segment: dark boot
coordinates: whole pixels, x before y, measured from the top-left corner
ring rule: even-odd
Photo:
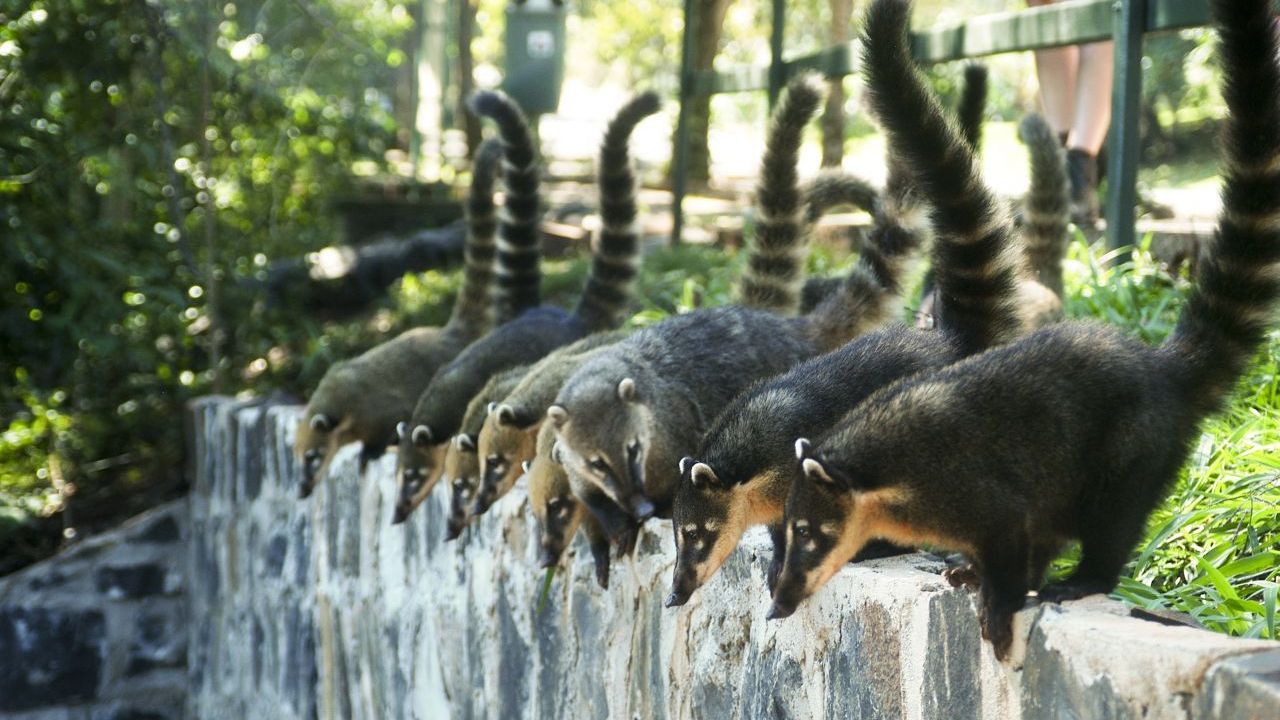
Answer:
[[[1100,211],[1097,191],[1098,179],[1098,159],[1081,149],[1074,148],[1067,151],[1067,164],[1071,187],[1071,219],[1080,229],[1091,229],[1096,226]]]

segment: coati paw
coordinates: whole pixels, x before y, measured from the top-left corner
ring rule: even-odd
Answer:
[[[973,590],[979,589],[981,585],[980,577],[975,567],[971,564],[964,564],[964,565],[949,567],[944,570],[942,574],[943,578],[954,588],[964,587]]]
[[[984,612],[980,620],[982,638],[991,642],[996,658],[1002,662],[1008,659],[1013,639],[1013,615],[1009,613],[997,613],[988,611]]]
[[[620,558],[630,555],[634,551],[639,535],[639,525],[633,525],[621,531],[613,538],[614,544],[617,550],[617,556]]]
[[[1038,593],[1039,599],[1043,602],[1059,603],[1079,599],[1090,595],[1110,592],[1111,588],[1095,581],[1080,581],[1068,579],[1064,581],[1045,585]]]

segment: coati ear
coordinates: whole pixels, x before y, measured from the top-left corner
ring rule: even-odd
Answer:
[[[527,460],[521,462],[522,471],[526,474],[530,472],[531,466],[531,462]]]
[[[568,414],[566,410],[562,405],[554,404],[547,408],[547,416],[556,428],[561,428],[568,419]]]
[[[333,422],[328,416],[321,413],[317,413],[310,418],[310,426],[312,430],[322,432],[330,432],[333,428]]]
[[[714,471],[710,466],[704,463],[699,462],[693,464],[690,470],[690,476],[694,487],[701,489],[717,485],[719,480]]]
[[[692,466],[694,462],[693,458],[689,456],[684,456],[679,463],[679,473],[681,477],[684,477],[689,471],[690,466]]]
[[[474,439],[468,434],[463,433],[455,436],[453,440],[456,449],[460,451],[469,452],[476,452],[476,447]]]
[[[562,447],[559,441],[557,441],[552,445],[551,458],[557,465],[563,465]]]
[[[406,441],[410,439],[410,432],[409,423],[402,421],[396,424],[396,435],[401,442]]]
[[[827,484],[833,486],[838,486],[838,484],[828,473],[820,461],[813,458],[807,458],[802,461],[802,470],[809,479]]]
[[[798,438],[794,443],[796,458],[798,461],[802,461],[811,456],[811,444],[809,440],[805,438]]]
[[[493,412],[497,412],[497,421],[499,425],[511,426],[515,426],[517,419],[514,409],[510,405],[505,404],[498,406]]]
[[[621,380],[617,387],[617,393],[619,398],[626,402],[631,402],[635,400],[636,394],[636,384],[633,378],[628,377]]]
[[[425,447],[433,443],[433,434],[429,427],[425,425],[418,425],[413,430],[411,436],[412,444],[418,447]]]
[[[486,407],[486,415],[492,415],[497,407],[497,402],[489,402]]]

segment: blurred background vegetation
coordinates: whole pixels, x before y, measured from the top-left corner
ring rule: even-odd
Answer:
[[[210,392],[305,395],[329,365],[410,326],[443,321],[458,281],[455,273],[410,274],[370,311],[338,322],[264,300],[261,285],[270,266],[350,239],[335,208],[358,197],[419,198],[458,192],[431,182],[465,180],[463,116],[447,109],[443,166],[420,165],[416,154],[414,76],[423,5],[419,0],[0,0],[0,553],[0,575],[183,490],[183,406],[190,398]],[[1214,421],[1177,494],[1153,521],[1152,535],[1163,542],[1141,555],[1121,593],[1133,603],[1188,609],[1216,628],[1275,637],[1277,510],[1276,457],[1280,456],[1280,343],[1273,341],[1228,415]],[[571,3],[568,75],[560,114],[544,123],[544,145],[559,147],[552,131],[559,116],[603,121],[607,107],[591,98],[650,86],[674,99],[682,22],[679,0]],[[1144,182],[1187,187],[1215,181],[1213,133],[1220,112],[1209,32],[1191,31],[1148,40],[1143,117]],[[1109,265],[1082,243],[1073,251],[1071,312],[1123,324],[1155,341],[1168,331],[1187,281],[1159,270],[1141,251],[1133,262]],[[657,251],[645,260],[637,324],[700,304],[725,303],[737,259],[719,249],[684,247]],[[1026,173],[1006,156],[1017,151],[1011,124],[1035,104],[1034,72],[1028,55],[994,58],[987,155],[998,188],[1001,172]],[[741,143],[762,133],[765,108],[759,93],[714,98],[704,171],[711,187],[757,162]],[[768,3],[716,0],[697,5],[724,18],[705,62],[721,67],[759,63],[767,57]],[[874,125],[859,111],[858,80],[849,77],[827,119],[823,156],[863,170],[882,163]],[[845,0],[788,2],[787,53],[810,52],[850,34],[830,21],[863,5]],[[472,2],[474,81],[482,87],[500,82],[503,0]],[[917,0],[917,25],[1023,7],[1004,0]],[[572,258],[548,263],[548,294],[567,303],[580,286],[584,264]],[[671,128],[663,128],[657,141],[639,149],[649,184],[662,184]],[[961,69],[954,65],[932,71],[939,91],[952,95]],[[820,251],[811,262],[817,273],[837,272],[848,259]],[[456,70],[448,91],[452,103],[463,90]]]

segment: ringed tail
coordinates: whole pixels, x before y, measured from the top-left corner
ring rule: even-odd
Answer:
[[[1014,338],[1022,328],[1021,316],[1017,303],[1017,284],[1023,269],[1019,245],[1013,242],[1013,230],[1003,203],[984,185],[972,148],[924,81],[911,56],[908,35],[910,4],[905,0],[875,0],[867,14],[863,55],[871,104],[886,131],[891,152],[905,164],[915,185],[931,205],[935,237],[933,264],[940,305],[940,324],[952,334],[961,352],[967,355]]]
[[[842,205],[850,205],[870,214],[874,215],[879,207],[879,191],[867,181],[843,170],[835,169],[823,169],[813,178],[802,184],[800,192],[805,209],[805,224],[813,224],[833,208]]]
[[[499,91],[479,91],[472,96],[469,103],[474,113],[495,121],[504,149],[503,178],[506,191],[504,211],[500,221],[496,260],[498,321],[505,322],[540,304],[541,258],[539,223],[541,207],[540,182],[541,167],[531,130],[523,112],[509,96]]]
[[[593,331],[615,327],[621,323],[638,272],[640,239],[637,224],[636,180],[629,152],[629,140],[633,130],[642,120],[658,111],[661,105],[658,95],[650,91],[636,96],[623,106],[609,123],[601,146],[598,173],[602,227],[582,296],[575,311]]]
[[[965,142],[976,153],[980,152],[989,84],[987,67],[978,63],[969,63],[964,69],[964,81],[957,107],[957,117]]]
[[[811,334],[820,345],[832,349],[899,316],[905,288],[903,282],[912,263],[929,239],[931,231],[926,209],[906,179],[901,165],[890,160],[886,189],[873,208],[873,226],[855,264],[835,289],[809,313]]]
[[[1223,94],[1228,110],[1222,133],[1223,207],[1216,232],[1198,269],[1195,286],[1167,346],[1187,368],[1180,384],[1196,410],[1207,415],[1224,402],[1274,323],[1274,306],[1280,295],[1280,69],[1277,65],[1277,43],[1269,1],[1263,0],[1214,0],[1212,10],[1220,36],[1219,55],[1223,76]]]
[[[797,173],[797,162],[804,128],[815,116],[823,98],[823,90],[816,76],[802,75],[790,81],[781,95],[772,115],[766,141],[756,199],[758,218],[745,269],[738,288],[739,302],[745,306],[787,314],[795,314],[799,307],[804,262],[802,242],[803,218],[804,211]]]
[[[462,286],[449,320],[449,326],[469,326],[481,330],[490,326],[493,318],[491,298],[494,274],[496,219],[494,198],[495,182],[502,151],[501,141],[490,138],[481,142],[474,155],[471,184],[466,205],[466,242],[464,250],[464,269]]]
[[[1030,185],[1025,202],[1023,233],[1024,251],[1032,277],[1062,298],[1063,294],[1062,260],[1069,240],[1068,227],[1070,215],[1070,191],[1065,156],[1057,137],[1044,119],[1035,113],[1025,116],[1019,127],[1019,137],[1027,147],[1030,155]]]

